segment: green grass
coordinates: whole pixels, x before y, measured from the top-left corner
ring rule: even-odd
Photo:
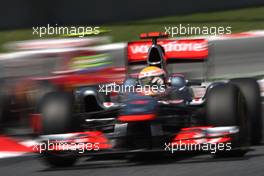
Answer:
[[[230,26],[232,27],[232,33],[240,32],[244,31],[253,30],[264,29],[264,7],[260,7],[256,8],[249,8],[237,10],[232,10],[217,12],[200,13],[194,14],[177,16],[173,16],[158,18],[131,22],[124,24],[118,24],[107,26],[113,31],[112,33],[115,41],[123,41],[132,40],[138,37],[138,33],[139,34],[143,32],[154,31],[165,31],[164,28],[166,26],[176,26],[180,24],[184,25],[197,26],[221,26],[225,27]]]
[[[232,33],[244,31],[253,30],[264,29],[264,7],[257,7],[253,8],[248,8],[244,9],[223,11],[217,12],[199,13],[187,15],[170,16],[158,18],[127,22],[125,23],[118,23],[107,25],[99,26],[103,29],[109,29],[112,31],[106,35],[112,36],[114,42],[127,41],[137,39],[139,34],[143,32],[156,31],[165,31],[164,28],[166,26],[178,26],[179,24],[186,25],[190,24],[192,26],[209,26],[221,26],[225,27],[230,26],[232,27]],[[32,35],[33,29],[27,29],[23,30],[1,31],[0,34],[0,45],[10,41],[24,40],[29,39],[39,39],[39,37],[35,35]],[[46,36],[43,38],[53,37],[55,36]]]

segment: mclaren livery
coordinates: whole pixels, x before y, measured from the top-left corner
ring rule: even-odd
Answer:
[[[180,40],[168,39],[166,34],[158,32],[141,34],[142,40],[127,43],[127,63],[128,71],[127,76],[123,83],[114,85],[129,87],[129,91],[113,92],[98,91],[101,85],[78,87],[69,93],[55,91],[44,96],[40,104],[40,114],[35,115],[40,119],[41,143],[39,147],[44,160],[53,166],[72,166],[80,156],[112,158],[116,156],[122,157],[137,156],[142,153],[159,152],[171,155],[183,146],[188,150],[187,145],[196,145],[195,149],[202,151],[204,146],[220,145],[213,151],[207,150],[217,156],[243,156],[248,150],[250,145],[259,143],[261,139],[261,104],[259,87],[255,79],[249,78],[239,78],[217,82],[205,83],[201,81],[186,79],[184,75],[179,73],[169,73],[166,65],[175,62],[205,62],[209,60],[209,46],[207,41],[203,39]],[[143,66],[142,70],[135,72],[134,68],[139,65]],[[204,91],[197,97],[197,87]]]

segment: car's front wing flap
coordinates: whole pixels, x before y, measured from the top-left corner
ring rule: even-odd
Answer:
[[[182,128],[179,133],[173,135],[169,138],[170,140],[159,146],[162,146],[158,149],[133,149],[129,148],[127,150],[123,148],[121,149],[116,146],[114,141],[119,140],[113,135],[105,134],[99,131],[93,131],[79,132],[63,134],[59,134],[45,135],[41,136],[40,144],[38,146],[38,152],[70,151],[74,151],[79,154],[94,154],[103,153],[101,154],[121,153],[125,154],[127,152],[132,151],[136,152],[157,151],[171,152],[173,146],[177,145],[177,147],[188,144],[215,144],[232,142],[233,138],[239,133],[239,129],[237,126],[215,127],[206,126],[202,127],[196,127]]]

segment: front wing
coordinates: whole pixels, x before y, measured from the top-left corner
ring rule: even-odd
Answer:
[[[239,135],[239,128],[236,126],[216,127],[206,126],[198,126],[196,127],[182,128],[178,133],[171,136],[165,143],[161,144],[159,148],[130,148],[118,147],[117,142],[118,144],[119,138],[114,134],[105,134],[99,131],[91,131],[62,134],[47,135],[41,136],[41,140],[37,148],[35,151],[40,153],[49,152],[72,152],[80,156],[108,155],[124,155],[133,153],[146,152],[164,152],[173,153],[185,151],[192,152],[193,150],[197,151],[208,152],[213,152],[209,149],[205,150],[204,146],[208,146],[212,144],[217,145],[221,144],[222,148],[229,150],[233,150]]]

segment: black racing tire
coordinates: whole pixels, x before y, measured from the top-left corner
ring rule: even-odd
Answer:
[[[230,126],[239,126],[239,133],[237,137],[232,142],[232,150],[228,151],[224,150],[225,151],[217,151],[214,156],[230,156],[239,157],[244,155],[248,151],[249,139],[249,123],[247,117],[246,107],[246,103],[242,93],[239,88],[232,84],[225,84],[213,87],[208,93],[206,101],[206,118],[207,124],[215,127]]]
[[[260,144],[262,140],[263,130],[263,124],[261,104],[261,96],[259,84],[258,84],[256,79],[252,78],[236,78],[238,79],[233,79],[229,82],[236,85],[241,91],[246,99],[247,111],[250,123],[250,129],[251,144],[255,145]]]
[[[45,152],[47,153],[43,153],[42,155],[45,163],[52,167],[68,167],[72,166],[77,162],[78,158],[75,154],[68,152],[67,154],[63,153],[57,153],[57,154],[50,152]]]
[[[44,96],[40,106],[42,133],[43,135],[56,134],[60,134],[73,132],[75,129],[74,122],[72,116],[73,100],[71,95],[63,92],[52,92]],[[71,151],[47,151],[43,153],[44,161],[53,167],[65,167],[73,165],[76,161],[78,157]]]

